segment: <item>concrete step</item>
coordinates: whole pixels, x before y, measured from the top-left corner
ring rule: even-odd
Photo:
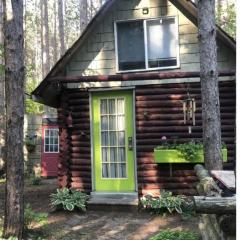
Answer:
[[[90,198],[87,203],[87,209],[90,210],[111,211],[137,211],[138,209],[138,193],[110,193],[92,192],[90,196]]]

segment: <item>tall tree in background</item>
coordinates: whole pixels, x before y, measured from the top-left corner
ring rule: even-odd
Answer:
[[[54,1],[54,35],[52,39],[53,41],[52,45],[53,47],[53,65],[57,62],[58,58],[58,50],[57,45],[58,47],[57,40],[57,17],[58,19],[57,10],[57,3],[58,2]]]
[[[43,58],[42,62],[43,66],[43,76],[45,77],[49,71],[50,69],[50,62],[49,45],[49,33],[48,16],[48,1],[46,0],[41,0],[43,1],[42,6],[42,21],[43,29],[42,27],[43,35],[43,40],[42,38],[43,44],[42,43],[43,48],[42,50],[43,52]]]
[[[210,170],[214,169],[217,170],[222,169],[221,141],[221,132],[220,109],[218,78],[216,35],[215,14],[215,0],[198,0],[198,17],[199,37],[200,59],[200,77],[201,81],[202,103],[203,136],[204,146],[204,156],[206,168]]]
[[[80,32],[84,32],[83,31],[87,25],[88,23],[88,1],[86,0],[79,0],[80,12]]]
[[[3,29],[3,2],[4,1],[0,0],[0,172],[4,172],[4,156],[5,150],[4,152],[5,140],[4,142],[5,136],[6,125],[5,116],[5,86],[4,67],[4,53],[3,48],[4,48]]]
[[[236,39],[236,8],[235,3],[234,1],[226,0],[217,0],[216,5],[216,21],[218,25],[232,37]]]
[[[65,52],[65,39],[64,28],[63,11],[63,3],[62,1],[64,0],[58,0],[58,13],[59,27],[59,31],[60,47],[60,55],[62,56]]]
[[[4,1],[4,45],[5,67],[5,75],[6,111],[7,128],[6,133],[6,181],[5,204],[4,224],[3,237],[6,238],[13,236],[17,237],[18,239],[22,239],[23,227],[23,213],[24,215],[23,206],[23,188],[24,180],[23,176],[24,172],[23,149],[23,130],[24,108],[24,61],[23,38],[23,0],[12,0],[10,1]]]

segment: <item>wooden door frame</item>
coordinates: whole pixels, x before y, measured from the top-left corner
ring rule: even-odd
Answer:
[[[95,184],[94,167],[94,142],[93,123],[93,118],[92,113],[93,109],[92,102],[92,95],[95,93],[101,92],[105,92],[126,91],[132,91],[132,110],[133,130],[133,141],[134,151],[133,155],[134,163],[134,170],[135,192],[138,192],[138,185],[137,166],[137,160],[136,153],[137,155],[136,140],[136,121],[135,94],[135,87],[118,87],[113,89],[109,88],[93,89],[89,89],[89,103],[90,109],[89,107],[90,115],[90,128],[91,148],[91,176],[92,188],[92,192],[96,192]]]

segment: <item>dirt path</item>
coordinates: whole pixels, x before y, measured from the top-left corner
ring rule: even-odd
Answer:
[[[31,239],[37,239],[37,236],[41,236],[41,240],[45,239],[52,240],[91,240],[95,239],[104,240],[141,240],[146,239],[163,229],[185,230],[198,231],[198,217],[191,217],[190,219],[183,221],[179,215],[169,215],[165,217],[159,216],[144,212],[137,213],[89,211],[86,213],[70,212],[72,213],[60,212],[50,213],[50,206],[49,195],[56,190],[56,182],[53,180],[44,180],[41,186],[32,186],[26,185],[25,190],[25,202],[30,204],[35,211],[49,213],[48,220],[48,224],[40,227],[35,226]],[[3,215],[4,184],[0,184],[0,214]]]

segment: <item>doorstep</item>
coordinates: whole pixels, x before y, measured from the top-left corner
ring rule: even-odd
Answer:
[[[138,193],[136,192],[131,193],[107,192],[91,192],[90,197],[90,198],[87,202],[87,209],[90,210],[111,211],[137,211],[138,209],[138,204],[139,202],[138,197]]]

